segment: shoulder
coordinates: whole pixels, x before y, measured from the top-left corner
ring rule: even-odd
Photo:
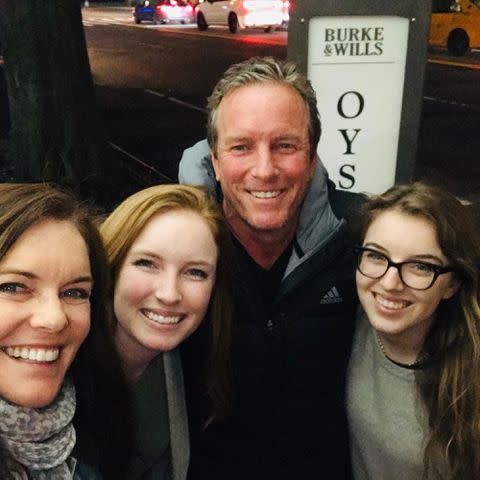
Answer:
[[[78,462],[76,465],[74,473],[73,480],[103,480],[103,478],[97,470],[91,466],[84,463]]]
[[[361,207],[368,197],[364,194],[346,191],[337,189],[334,183],[330,179],[328,182],[328,192],[329,202],[334,213],[337,218],[344,218],[349,224],[355,221]]]
[[[183,152],[182,157],[180,161],[178,175],[179,183],[184,184],[197,185],[201,185],[206,187],[213,192],[215,192],[216,182],[211,160],[211,155],[208,143],[206,139],[205,139],[198,142],[194,145]]]

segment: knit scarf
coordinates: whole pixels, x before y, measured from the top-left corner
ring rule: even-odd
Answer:
[[[76,402],[74,385],[71,381],[65,380],[61,390],[52,404],[42,408],[31,408],[18,406],[0,398],[0,442],[9,457],[5,463],[8,471],[0,472],[0,478],[5,479],[60,480],[73,479],[74,459],[68,458],[75,444],[76,436],[72,421],[75,411]]]

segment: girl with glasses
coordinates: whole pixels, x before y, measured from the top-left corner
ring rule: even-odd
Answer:
[[[479,291],[480,239],[469,211],[452,195],[438,188],[421,183],[392,187],[386,193],[368,199],[360,214],[360,231],[361,245],[355,249],[358,258],[356,280],[361,305],[348,376],[347,401],[351,439],[352,461],[355,479],[460,479],[464,480],[480,478],[480,320]]]

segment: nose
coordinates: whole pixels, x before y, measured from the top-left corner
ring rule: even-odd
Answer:
[[[31,317],[30,323],[32,327],[46,330],[55,333],[60,332],[65,328],[68,323],[68,318],[62,301],[57,294],[51,294],[47,298],[43,298],[39,301],[35,311]]]
[[[177,303],[182,300],[182,295],[180,285],[180,281],[177,276],[177,274],[173,272],[169,272],[162,275],[158,278],[157,284],[155,290],[155,295],[158,300],[163,303],[167,305],[172,305]]]
[[[263,180],[267,180],[275,176],[277,171],[274,156],[269,146],[263,146],[258,149],[253,170],[253,175],[257,178],[259,178]]]
[[[380,282],[385,290],[402,290],[404,287],[403,281],[401,279],[399,269],[393,266],[390,266],[382,278],[381,276]]]

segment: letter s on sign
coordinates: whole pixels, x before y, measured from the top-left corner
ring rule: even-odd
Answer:
[[[343,180],[339,180],[339,185],[342,189],[346,189],[347,190],[352,188],[355,184],[355,179],[353,175],[353,173],[355,170],[355,165],[347,164],[343,164],[340,168],[339,172],[341,176],[342,177],[348,181],[348,183],[345,183],[341,181]],[[349,171],[347,170],[351,170],[351,172]]]

